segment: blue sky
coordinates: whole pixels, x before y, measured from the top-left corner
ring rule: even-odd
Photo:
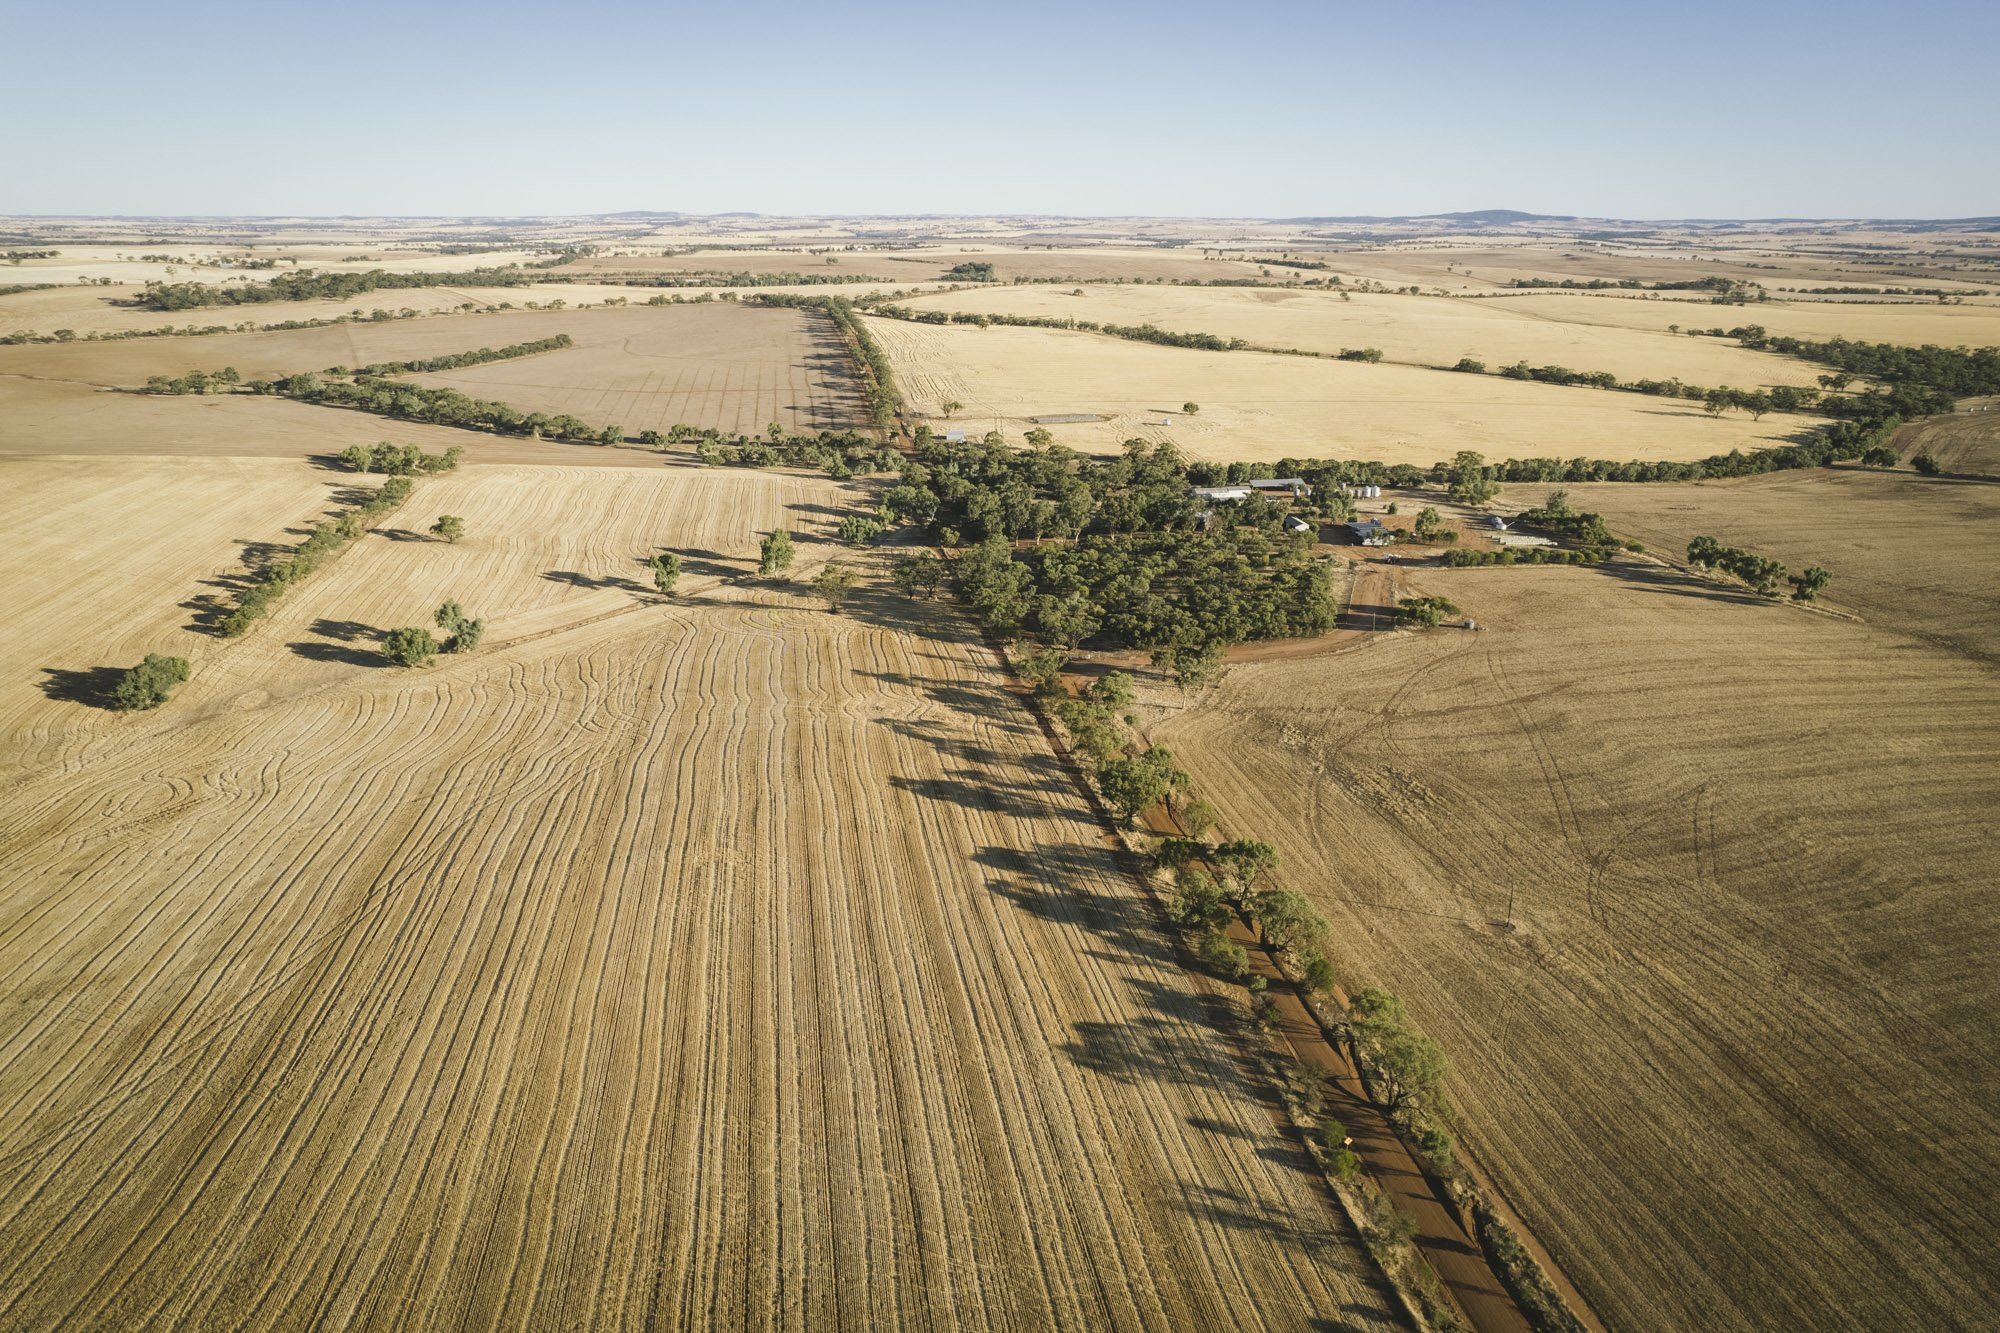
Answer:
[[[1428,212],[1495,207],[1619,217],[2000,215],[2000,5],[1963,3],[1399,4],[1074,0],[1070,3],[574,3],[128,4],[0,2],[0,213],[512,214],[642,209],[784,213],[961,212],[1229,216]]]

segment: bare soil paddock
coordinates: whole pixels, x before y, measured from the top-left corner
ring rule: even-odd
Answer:
[[[757,522],[840,496],[830,482],[739,474],[481,469],[419,486],[417,504],[450,503],[469,518],[461,549],[379,535],[359,543],[160,711],[108,725],[0,798],[0,978],[14,1003],[0,1008],[0,1322],[12,1327],[860,1327],[1390,1327],[1392,1305],[1257,1081],[1219,1004],[1194,988],[985,647],[942,610],[869,591],[839,618],[750,579]],[[370,665],[320,622],[415,620],[447,594],[495,622],[489,647],[415,673]],[[638,538],[655,535],[690,552],[690,595],[666,606],[625,586]],[[834,515],[797,514],[809,539]]]
[[[1272,838],[1284,851],[1283,883],[1309,893],[1334,922],[1335,954],[1349,985],[1388,985],[1452,1057],[1450,1092],[1480,1160],[1611,1327],[1720,1329],[1982,1327],[2000,1300],[1989,1244],[2000,1224],[2000,1070],[1982,1037],[2000,1021],[1991,811],[2000,804],[2000,699],[1991,668],[1893,632],[1729,593],[1671,571],[1632,565],[1597,571],[1525,568],[1416,573],[1403,590],[1445,593],[1481,621],[1483,632],[1382,633],[1339,655],[1237,665],[1199,699],[1158,692],[1148,708],[1154,739],[1171,745],[1233,835]]]
[[[622,424],[629,433],[686,424],[759,435],[774,421],[795,432],[854,428],[866,421],[850,354],[831,323],[816,312],[718,304],[591,312],[576,347],[539,356],[417,376],[417,382],[506,402],[519,409],[572,414],[594,424]]]

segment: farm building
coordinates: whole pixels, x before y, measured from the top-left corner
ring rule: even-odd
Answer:
[[[1316,525],[1297,515],[1288,515],[1283,522],[1283,529],[1288,532],[1316,533],[1317,529]]]
[[[1282,492],[1297,498],[1308,497],[1311,493],[1311,487],[1301,478],[1292,477],[1252,480],[1246,484],[1261,492]]]
[[[1224,486],[1222,487],[1200,487],[1192,488],[1191,493],[1197,500],[1205,504],[1211,504],[1245,501],[1258,493],[1247,486]]]
[[[1349,523],[1345,525],[1354,539],[1364,546],[1380,546],[1387,545],[1390,539],[1390,531],[1375,518],[1362,521]]]

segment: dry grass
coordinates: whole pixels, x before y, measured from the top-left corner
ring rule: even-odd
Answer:
[[[1963,305],[1870,301],[1770,302],[1749,306],[1724,306],[1648,300],[1608,295],[1535,294],[1493,298],[1489,303],[1520,314],[1564,323],[1662,331],[1673,325],[1684,328],[1728,328],[1758,323],[1774,334],[1824,341],[1837,337],[1913,345],[2000,346],[2000,302],[1969,302]],[[1721,340],[1689,339],[1715,346],[1725,345]],[[1810,362],[1814,372],[1826,369]]]
[[[1902,429],[1893,442],[1905,461],[1928,452],[1944,471],[2000,477],[2000,399],[1975,400],[1979,410],[1963,410],[1955,414],[1924,419]]]
[[[202,671],[215,656],[218,641],[194,630],[188,602],[241,572],[246,551],[299,540],[298,529],[334,506],[350,482],[298,462],[269,459],[141,459],[48,458],[8,461],[0,470],[0,529],[10,534],[3,587],[5,627],[0,636],[0,734],[6,737],[0,771],[11,776],[55,763],[57,756],[112,726],[108,713],[79,703],[78,696],[102,701],[117,671],[135,664],[150,651],[191,658]]]
[[[315,458],[327,463],[350,443],[369,444],[386,438],[419,444],[434,453],[461,446],[471,461],[633,466],[638,456],[633,450],[550,443],[387,419],[370,414],[319,407],[274,397],[252,396],[160,396],[99,390],[73,382],[27,380],[0,375],[6,410],[0,412],[0,458],[72,455]]]
[[[247,322],[255,326],[313,319],[330,320],[360,312],[366,317],[378,309],[396,313],[409,308],[428,314],[451,314],[467,303],[478,307],[510,305],[519,311],[530,301],[548,303],[560,299],[572,308],[622,298],[638,305],[656,293],[652,290],[611,284],[577,283],[500,287],[449,286],[373,291],[349,299],[282,302],[170,312],[151,311],[118,304],[136,295],[136,287],[79,287],[20,292],[0,298],[0,335],[29,330],[46,336],[66,327],[80,335],[216,325],[233,326]]]
[[[1127,439],[1172,440],[1189,458],[1226,460],[1301,457],[1359,458],[1426,465],[1468,448],[1492,458],[1581,455],[1627,459],[1695,458],[1779,441],[1810,419],[1774,414],[1754,423],[1742,415],[1713,421],[1695,405],[1627,393],[1551,386],[1393,365],[1366,365],[1241,352],[1211,353],[1042,329],[924,325],[879,318],[869,324],[892,358],[900,385],[915,411],[939,417],[944,400],[961,401],[960,424],[974,430],[996,429],[1015,437],[1042,414],[1099,413],[1107,423],[1054,427],[1060,441],[1080,449],[1111,453]],[[1202,409],[1193,419],[1179,417],[1180,406],[1191,399]],[[1172,425],[1160,428],[1161,412],[1173,412]]]
[[[1174,331],[1206,332],[1267,346],[1333,353],[1349,348],[1379,348],[1389,360],[1448,366],[1469,356],[1495,370],[1518,361],[1610,372],[1626,380],[1679,378],[1698,385],[1811,385],[1822,368],[1791,358],[1750,351],[1731,344],[1605,326],[1569,325],[1517,311],[1509,302],[1360,294],[1344,300],[1340,294],[1303,291],[1136,286],[1058,287],[1032,286],[975,289],[920,297],[904,303],[914,307],[1134,325],[1148,323]]]
[[[1990,665],[2000,664],[2000,570],[1991,558],[1991,535],[2000,528],[2000,484],[1912,474],[1841,469],[1775,473],[1757,477],[1671,486],[1608,483],[1566,486],[1575,505],[1602,512],[1613,531],[1679,561],[1693,536],[1705,534],[1780,560],[1794,572],[1818,564],[1835,576],[1823,600],[1831,607],[1854,611],[1872,625],[1971,656]],[[1522,505],[1535,504],[1550,487],[1508,487],[1502,501]]]
[[[832,484],[736,473],[492,471],[423,483],[416,504],[451,503],[469,518],[462,548],[371,537],[347,553],[159,713],[121,720],[0,800],[0,856],[11,872],[0,924],[0,974],[15,1004],[0,1033],[0,1321],[13,1326],[909,1326],[942,1328],[1389,1325],[1389,1301],[1207,1001],[1197,994],[987,650],[942,611],[868,593],[840,618],[737,575],[753,560],[753,524]],[[300,655],[288,642],[320,620],[417,620],[444,594],[495,620],[493,646],[417,673]],[[689,598],[664,606],[623,586],[639,539],[702,547]]]
[[[855,274],[878,276],[905,284],[938,281],[949,268],[966,261],[991,262],[1000,281],[1067,277],[1127,281],[1187,278],[1208,279],[1255,277],[1259,268],[1240,259],[1204,260],[1199,249],[1102,246],[1021,247],[949,242],[918,249],[848,251],[819,255],[782,250],[717,250],[668,255],[591,256],[565,266],[562,271],[579,273],[729,271]],[[828,290],[852,293],[846,285]]]
[[[1309,892],[1328,915],[1348,983],[1390,986],[1454,1058],[1451,1092],[1479,1158],[1612,1327],[1969,1327],[1999,1299],[1986,1240],[2000,1224],[2000,1076],[1977,1036],[2000,1020],[1991,958],[2000,939],[1987,888],[2000,870],[1986,826],[1999,795],[2000,702],[1989,669],[1885,631],[1720,591],[1665,570],[1524,569],[1423,573],[1406,589],[1449,594],[1487,629],[1374,636],[1344,655],[1235,666],[1208,697],[1155,699],[1151,731],[1187,764],[1233,834],[1270,837],[1284,848],[1286,885]]]

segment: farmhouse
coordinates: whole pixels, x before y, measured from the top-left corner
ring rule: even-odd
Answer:
[[[1380,546],[1387,545],[1390,539],[1390,531],[1376,519],[1370,519],[1351,523],[1345,525],[1354,539],[1363,546]]]

